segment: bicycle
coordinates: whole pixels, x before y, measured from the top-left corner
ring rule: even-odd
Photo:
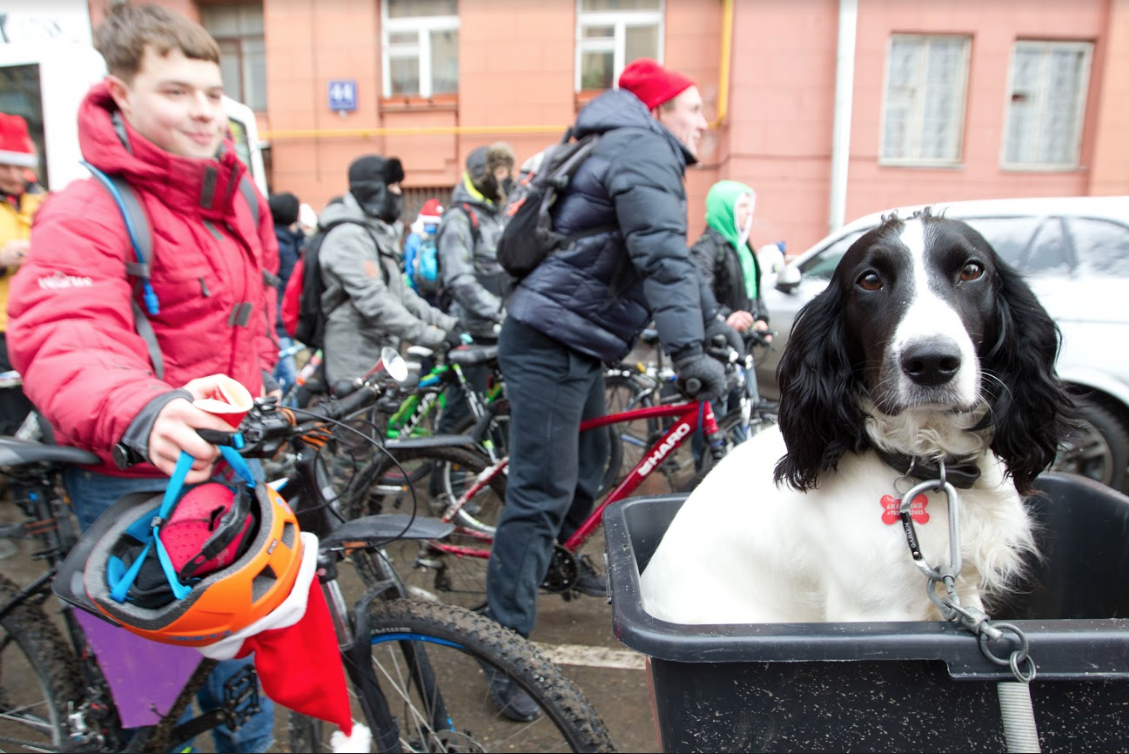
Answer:
[[[486,567],[493,536],[504,498],[490,498],[490,506],[479,506],[468,512],[466,506],[486,487],[505,475],[508,455],[484,469],[458,497],[451,499],[439,519],[454,524],[455,531],[445,541],[427,540],[417,543],[399,543],[393,552],[415,567],[403,574],[415,593],[430,595],[468,608],[478,608],[484,604]],[[709,465],[724,456],[728,449],[726,437],[709,403],[690,398],[677,402],[636,408],[587,420],[580,425],[581,432],[651,420],[666,421],[668,427],[657,436],[631,468],[602,499],[579,528],[565,543],[556,546],[549,570],[541,586],[543,590],[570,599],[577,591],[583,547],[600,524],[603,512],[608,506],[633,494],[700,427],[707,441]],[[735,361],[726,361],[730,390],[742,384],[743,370]],[[612,443],[612,459],[608,467],[616,469],[617,443]],[[697,390],[679,386],[691,394]]]
[[[333,424],[377,399],[384,391],[374,377],[352,395],[319,405],[317,413],[279,407],[269,402],[257,402],[236,434],[208,439],[243,446],[239,452],[248,457],[272,457],[282,446],[294,446],[298,456],[294,474],[279,486],[291,500],[303,530],[319,534],[319,578],[336,629],[353,702],[353,715],[370,726],[378,751],[487,751],[499,746],[524,751],[565,748],[577,751],[615,751],[602,721],[578,689],[529,642],[483,617],[450,605],[412,601],[384,548],[403,538],[434,540],[447,534],[452,526],[411,514],[373,515],[337,525],[325,490],[329,481],[318,451]],[[233,699],[220,710],[179,725],[177,719],[207,674],[209,661],[203,662],[158,725],[139,730],[126,742],[109,690],[70,607],[63,609],[66,631],[59,631],[44,614],[43,605],[63,554],[77,540],[66,522],[66,501],[57,477],[70,464],[93,462],[89,454],[69,448],[55,448],[0,437],[0,465],[35,483],[34,492],[19,497],[29,508],[24,526],[3,531],[4,535],[44,539],[49,571],[23,590],[0,575],[0,594],[6,599],[0,609],[0,689],[4,689],[0,729],[0,744],[32,750],[165,751],[220,722],[238,725],[240,714],[256,702],[253,696]],[[483,676],[483,668],[509,679],[538,702],[541,716],[523,725],[504,720],[473,680]],[[287,717],[291,751],[325,751],[332,726],[291,712]],[[364,591],[348,610],[339,578],[338,564],[347,559],[366,576]],[[22,690],[20,700],[8,700],[12,669],[24,669],[35,691]]]
[[[677,376],[673,369],[665,364],[656,331],[647,330],[641,338],[641,342],[656,347],[656,359],[632,364],[621,363],[609,367],[605,374],[605,393],[608,413],[619,413],[679,400],[674,384]],[[777,422],[777,403],[760,398],[756,391],[752,367],[754,346],[769,347],[769,342],[759,333],[752,332],[746,337],[749,350],[744,367],[744,384],[736,389],[738,405],[732,406],[718,421],[728,446],[736,445]],[[622,423],[614,434],[619,455],[611,460],[618,465],[607,474],[605,484],[617,482],[627,470],[631,469],[669,426],[669,421],[651,417]],[[659,494],[690,491],[708,468],[709,458],[704,455],[698,464],[687,448],[666,457],[660,466],[660,474],[648,484],[648,492]]]

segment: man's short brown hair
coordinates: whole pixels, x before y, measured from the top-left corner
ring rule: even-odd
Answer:
[[[109,73],[129,83],[138,72],[146,45],[151,46],[156,54],[162,57],[177,48],[189,59],[202,60],[219,64],[220,51],[217,43],[202,26],[181,15],[162,7],[150,5],[137,6],[119,5],[113,8],[94,33],[94,46],[104,57]]]

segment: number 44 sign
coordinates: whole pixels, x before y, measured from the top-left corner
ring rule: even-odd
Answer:
[[[351,79],[343,80],[330,80],[328,84],[328,104],[331,111],[342,112],[354,112],[357,108],[356,81]]]

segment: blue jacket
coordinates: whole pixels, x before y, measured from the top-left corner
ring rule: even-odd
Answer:
[[[653,118],[638,97],[624,90],[610,90],[596,98],[580,112],[575,128],[577,139],[594,132],[603,134],[594,151],[579,169],[554,207],[554,229],[567,235],[606,226],[617,229],[582,238],[567,249],[551,255],[518,284],[507,302],[508,315],[578,351],[610,363],[626,357],[640,332],[653,318],[665,351],[673,356],[701,351],[705,318],[716,318],[717,306],[712,293],[700,281],[687,244],[687,207],[683,181],[686,166],[696,160],[666,127]]]

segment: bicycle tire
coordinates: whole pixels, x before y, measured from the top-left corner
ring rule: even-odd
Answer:
[[[399,540],[386,546],[389,557],[397,561],[400,575],[410,593],[418,597],[475,608],[485,603],[486,570],[493,532],[505,500],[506,478],[504,473],[497,473],[470,502],[469,507],[454,518],[455,531],[441,542]],[[415,499],[425,504],[419,514],[441,516],[467,485],[488,467],[489,462],[479,451],[462,447],[391,449],[394,456],[400,464],[410,468],[415,463],[431,464],[433,478],[413,484]],[[385,496],[379,505],[384,512],[390,507],[411,505],[406,485],[398,497]],[[382,453],[380,459],[374,459],[376,477],[381,477],[395,465]],[[374,508],[362,509],[352,507],[346,518],[378,512]],[[373,495],[359,497],[371,504]],[[458,548],[466,554],[455,554],[453,548]]]
[[[69,742],[68,704],[80,700],[82,687],[73,650],[57,627],[39,607],[25,602],[0,620],[0,748],[4,751],[30,751],[61,750]],[[0,602],[6,602],[18,593],[19,587],[7,578],[0,576]]]
[[[453,606],[401,599],[373,604],[369,614],[373,663],[379,684],[400,727],[400,744],[404,751],[542,751],[559,750],[607,752],[616,751],[604,724],[580,690],[528,641],[483,616]],[[503,673],[533,698],[541,710],[539,719],[522,723],[509,721],[490,699],[482,664]],[[332,726],[291,713],[288,723],[291,751],[327,752]],[[423,673],[413,671],[412,658],[423,658]],[[447,723],[442,727],[433,723],[436,716]]]

